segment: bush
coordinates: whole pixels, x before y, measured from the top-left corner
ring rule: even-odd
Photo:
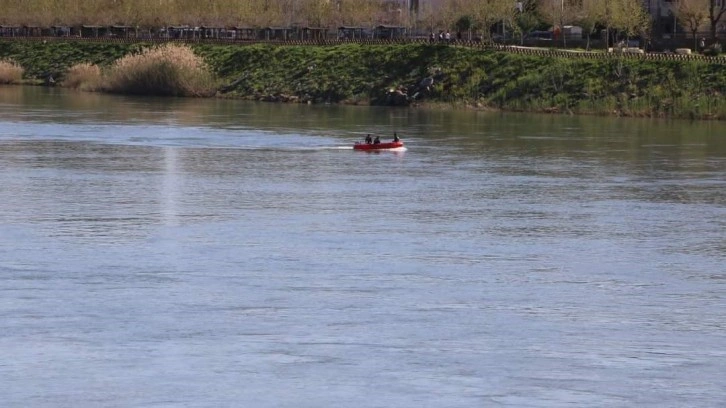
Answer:
[[[88,63],[82,63],[71,67],[66,74],[63,82],[63,86],[70,88],[83,90],[84,91],[94,91],[100,89],[102,76],[100,68],[96,65]]]
[[[22,79],[24,73],[24,69],[18,64],[14,61],[9,59],[7,60],[0,60],[0,84],[10,84],[19,83]]]
[[[722,52],[722,48],[720,43],[715,43],[704,49],[703,54],[707,56],[717,56]]]
[[[216,85],[208,65],[188,47],[183,45],[166,44],[158,47],[146,49],[139,54],[127,55],[115,61],[111,67],[104,81],[104,89],[110,92],[130,94],[169,96],[212,96],[216,91]]]

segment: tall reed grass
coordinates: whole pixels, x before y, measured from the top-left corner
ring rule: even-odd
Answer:
[[[7,59],[3,60],[0,60],[0,84],[13,84],[21,82],[24,73],[24,69],[12,59]]]
[[[65,75],[62,85],[69,88],[78,89],[84,91],[96,91],[101,89],[102,83],[102,73],[100,68],[96,65],[88,63],[83,63],[72,66]]]
[[[103,85],[104,90],[115,93],[167,96],[189,96],[194,97],[211,96],[216,93],[216,83],[210,68],[201,57],[197,56],[190,47],[184,45],[166,44],[158,47],[145,49],[139,54],[127,55],[115,61],[104,76]]]

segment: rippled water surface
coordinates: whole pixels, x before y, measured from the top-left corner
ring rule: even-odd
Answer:
[[[3,407],[158,407],[724,407],[726,400],[726,132],[725,124],[356,107],[279,105],[220,100],[136,99],[33,88],[0,87],[0,393]],[[389,138],[395,130],[404,137],[406,152],[353,152],[352,143],[370,132]]]

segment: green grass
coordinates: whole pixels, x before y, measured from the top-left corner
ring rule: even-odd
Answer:
[[[192,46],[195,53],[203,58],[221,82],[226,97],[261,99],[274,95],[287,95],[292,100],[317,102],[386,104],[388,90],[398,88],[414,92],[418,83],[429,75],[434,77],[433,87],[420,93],[419,103],[467,105],[506,110],[639,116],[726,119],[726,71],[721,64],[705,61],[653,61],[627,58],[589,59],[524,55],[434,44],[299,46],[197,44]],[[52,44],[0,41],[0,59],[11,57],[26,69],[26,77],[40,76],[44,72],[53,72],[61,76],[72,65],[86,62],[109,68],[118,58],[131,53],[139,53],[143,44],[56,43]]]

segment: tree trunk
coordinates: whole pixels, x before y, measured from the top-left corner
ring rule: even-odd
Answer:
[[[712,18],[711,23],[711,40],[716,41],[716,26],[718,25],[718,21],[714,21]]]
[[[605,47],[605,51],[607,52],[609,48],[610,42],[610,35],[609,28],[610,27],[606,26],[606,30]]]
[[[717,27],[719,22],[726,11],[726,3],[722,2],[725,0],[721,0],[720,6],[715,0],[711,0],[710,3],[709,12],[710,30],[711,38],[714,42],[717,41],[717,35],[716,37]]]
[[[698,39],[696,35],[697,31],[697,27],[696,29],[691,29],[694,40],[694,52],[699,53],[697,52],[701,51],[703,50],[699,50],[698,43]]]

